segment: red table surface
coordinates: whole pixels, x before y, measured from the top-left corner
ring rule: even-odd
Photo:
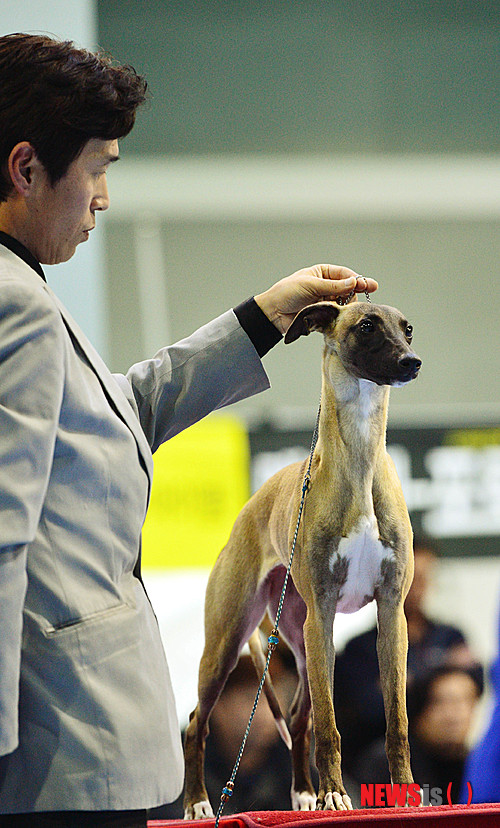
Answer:
[[[348,825],[352,828],[364,828],[369,825],[379,828],[396,828],[401,825],[407,828],[431,828],[435,825],[452,828],[480,828],[484,826],[500,828],[500,803],[471,805],[447,805],[399,808],[378,808],[349,811],[265,811],[243,813],[230,816],[222,816],[219,823],[220,828],[275,828],[282,826],[289,828],[338,828]],[[212,828],[216,824],[214,819],[188,821],[180,820],[154,820],[148,822],[148,828]]]

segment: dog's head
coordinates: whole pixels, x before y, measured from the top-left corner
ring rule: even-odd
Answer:
[[[403,385],[416,377],[422,363],[411,347],[413,329],[401,312],[393,307],[365,302],[354,302],[342,308],[333,302],[319,302],[305,308],[298,313],[285,335],[285,344],[289,343],[316,330],[323,333],[327,346],[338,356],[346,370],[355,377],[369,380],[379,385]]]

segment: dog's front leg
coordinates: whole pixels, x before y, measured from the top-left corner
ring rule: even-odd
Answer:
[[[352,809],[352,803],[343,785],[341,770],[340,736],[336,726],[333,702],[333,674],[334,662],[333,623],[335,612],[335,605],[330,601],[313,600],[309,605],[304,628],[304,637],[307,660],[307,669],[312,702],[315,742],[315,760],[319,776],[319,789],[316,810],[343,810]]]
[[[406,707],[406,664],[408,643],[406,618],[404,614],[402,598],[400,601],[377,597],[378,628],[377,647],[381,683],[386,719],[386,751],[392,783],[411,784],[413,780],[410,764],[410,753],[408,741],[408,723]]]

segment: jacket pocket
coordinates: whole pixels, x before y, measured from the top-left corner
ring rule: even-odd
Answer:
[[[60,624],[43,628],[42,631],[44,635],[48,639],[76,632],[82,631],[94,625],[99,626],[101,622],[105,622],[112,619],[116,615],[121,613],[134,612],[134,608],[125,602],[121,602],[113,606],[81,617],[69,620]]]

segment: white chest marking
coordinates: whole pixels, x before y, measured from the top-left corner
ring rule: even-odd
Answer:
[[[337,551],[331,554],[329,564],[332,573],[342,561],[347,563],[347,579],[340,589],[337,612],[350,613],[355,612],[373,599],[375,588],[381,577],[381,565],[383,560],[394,560],[394,553],[392,549],[383,545],[378,536],[378,528],[376,519],[374,515],[369,517],[363,516],[358,525],[348,537],[341,539]]]
[[[373,392],[376,387],[372,381],[359,379],[359,399],[358,406],[359,414],[356,418],[359,431],[362,437],[366,439],[370,436],[372,428],[371,416],[376,406],[377,399]]]

